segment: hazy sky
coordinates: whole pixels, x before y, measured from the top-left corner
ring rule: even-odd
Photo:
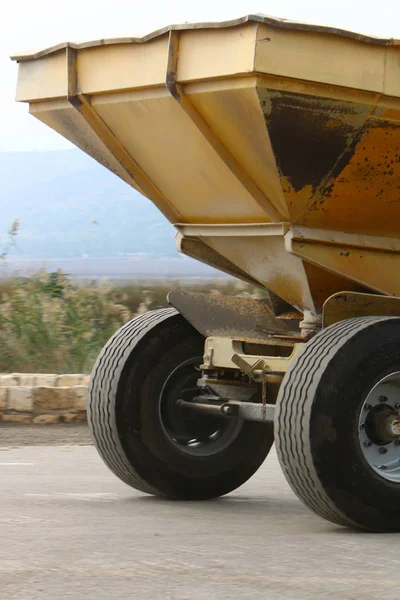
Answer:
[[[70,147],[69,143],[32,117],[28,115],[28,105],[14,103],[17,65],[9,60],[9,55],[17,51],[48,46],[65,40],[78,41],[99,38],[142,34],[168,24],[189,21],[224,20],[255,13],[261,13],[306,22],[334,26],[383,37],[400,38],[400,0],[286,0],[140,0],[96,0],[20,0],[7,4],[7,10],[3,9],[0,27],[0,133],[0,151],[19,150],[48,150]]]

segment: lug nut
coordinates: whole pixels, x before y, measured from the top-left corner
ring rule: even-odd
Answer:
[[[379,453],[381,454],[385,454],[387,453],[387,449],[382,447],[379,449]]]
[[[387,396],[382,395],[382,396],[379,397],[379,401],[382,403],[386,403],[388,400]]]
[[[366,447],[370,447],[372,446],[372,442],[368,440],[364,442],[364,446]]]
[[[361,429],[365,429],[365,423],[361,423],[360,428]]]
[[[369,404],[366,404],[364,407],[365,410],[371,410],[372,408],[373,407]]]

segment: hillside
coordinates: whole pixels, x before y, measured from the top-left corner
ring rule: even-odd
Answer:
[[[45,258],[113,257],[144,253],[151,256],[175,257],[175,230],[149,201],[83,153],[77,149],[51,152],[28,152],[0,153],[0,253],[3,249],[6,239],[5,234],[13,220],[18,217],[21,223],[17,241],[17,250],[12,250],[12,254],[22,257]]]

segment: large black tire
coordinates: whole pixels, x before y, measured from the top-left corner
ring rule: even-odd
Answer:
[[[137,317],[120,329],[104,347],[94,367],[89,388],[88,419],[97,449],[109,468],[122,480],[132,487],[147,493],[173,499],[201,500],[221,496],[242,485],[261,466],[273,443],[273,425],[216,418],[216,424],[221,422],[222,440],[227,438],[228,442],[204,455],[174,442],[168,434],[163,420],[164,408],[160,408],[160,399],[165,397],[165,386],[182,363],[189,362],[188,369],[192,369],[191,361],[200,363],[204,348],[204,338],[173,309],[160,309]],[[201,420],[188,425],[197,427]],[[205,419],[196,415],[195,419]]]
[[[365,446],[371,443],[360,443],[360,431],[366,426],[362,422],[362,411],[369,407],[365,402],[378,382],[400,371],[400,318],[364,317],[346,320],[323,330],[310,341],[292,363],[282,383],[277,400],[275,430],[278,457],[288,482],[301,500],[319,515],[337,524],[378,532],[400,531],[400,481],[389,481],[374,470],[365,458]],[[380,401],[385,401],[385,396],[380,396]]]

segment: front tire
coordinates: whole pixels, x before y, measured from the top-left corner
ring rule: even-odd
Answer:
[[[315,336],[295,359],[282,382],[277,401],[275,428],[278,457],[289,484],[304,503],[321,516],[335,523],[371,531],[400,531],[400,438],[396,436],[399,429],[400,387],[400,319],[384,317],[365,317],[346,320],[327,328]]]
[[[120,329],[105,346],[94,367],[89,388],[88,420],[98,451],[106,463],[117,476],[129,485],[144,492],[173,499],[202,500],[224,495],[243,484],[262,464],[273,443],[273,424],[247,422],[219,417],[198,415],[174,405],[182,393],[195,395],[204,346],[204,338],[173,309],[160,309],[137,317]]]

